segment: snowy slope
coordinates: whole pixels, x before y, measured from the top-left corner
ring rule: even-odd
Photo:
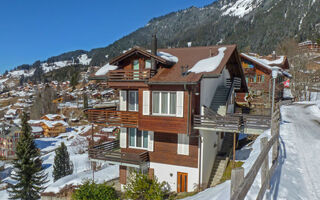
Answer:
[[[281,113],[282,121],[280,131],[280,143],[279,162],[274,175],[271,179],[271,189],[266,192],[264,199],[279,199],[283,200],[287,199],[294,200],[313,200],[320,199],[320,175],[318,171],[320,164],[320,160],[318,155],[320,151],[320,101],[316,102],[305,102],[281,107]],[[210,188],[191,197],[184,200],[217,200],[230,198],[230,181],[227,181],[213,188]],[[260,138],[267,136],[270,138],[270,129],[263,134],[259,136],[253,145],[249,158],[245,160],[244,168],[246,174],[253,164],[260,152]],[[260,171],[246,197],[247,200],[256,199],[260,187]],[[269,154],[269,162],[271,162],[271,154]]]
[[[237,0],[236,2],[232,3],[230,3],[222,7],[221,10],[223,11],[222,15],[227,15],[231,16],[242,17],[254,10],[256,8],[260,6],[263,0]]]

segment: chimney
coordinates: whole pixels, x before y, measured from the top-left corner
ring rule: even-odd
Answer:
[[[151,54],[156,55],[157,55],[157,39],[156,34],[153,34],[152,37],[151,50]],[[156,62],[154,58],[151,58],[151,68],[152,70],[156,70]]]
[[[272,53],[272,59],[275,60],[276,60],[276,52],[274,50]]]

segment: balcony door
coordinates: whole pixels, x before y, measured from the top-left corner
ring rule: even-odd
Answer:
[[[178,193],[183,192],[187,192],[188,182],[188,174],[186,173],[178,172],[177,175],[177,191]]]
[[[128,108],[130,108],[127,110],[131,111],[135,111],[137,112],[139,108],[138,91],[129,91],[129,100],[128,104],[129,104]]]
[[[139,64],[139,60],[134,60],[133,63],[133,70],[134,70],[133,74],[133,78],[134,80],[138,80],[139,78],[139,72],[140,68]]]

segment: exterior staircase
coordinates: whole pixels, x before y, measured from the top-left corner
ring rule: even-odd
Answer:
[[[228,95],[230,88],[223,86],[219,86],[217,89],[215,94],[212,100],[210,107],[213,111],[223,116],[226,112],[226,103],[228,96]]]
[[[233,142],[233,135],[231,134],[226,133],[224,137],[223,143],[221,149],[218,153],[214,162],[210,177],[209,182],[209,187],[213,187],[219,184],[222,177],[227,166],[228,165],[230,152],[232,152]]]

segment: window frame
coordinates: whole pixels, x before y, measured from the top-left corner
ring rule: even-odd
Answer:
[[[177,114],[177,91],[152,91],[152,109],[151,107],[152,115],[155,116],[170,116],[168,117],[176,116]],[[167,107],[167,113],[162,113],[162,93],[168,93],[167,102],[168,102]],[[159,113],[154,113],[153,107],[154,105],[154,93],[155,93],[158,92],[159,94],[159,103],[158,107]],[[170,103],[171,97],[171,93],[174,93],[176,95],[175,100],[175,112],[174,114],[170,114],[171,102]]]
[[[131,112],[139,112],[139,92],[136,90],[129,90],[128,93],[128,101],[127,101],[128,103],[127,108],[128,106],[127,110]],[[135,110],[130,110],[130,93],[133,92],[135,93],[135,100],[137,100],[134,105],[135,105]]]
[[[148,131],[141,130],[141,131],[136,128],[128,128],[128,147],[134,149],[148,150],[149,145],[148,142],[149,144],[148,137]],[[141,147],[137,147],[137,134],[139,130],[141,133]],[[134,132],[134,146],[131,145],[131,133],[130,129],[136,130]],[[146,147],[144,147],[144,133],[146,133]]]

